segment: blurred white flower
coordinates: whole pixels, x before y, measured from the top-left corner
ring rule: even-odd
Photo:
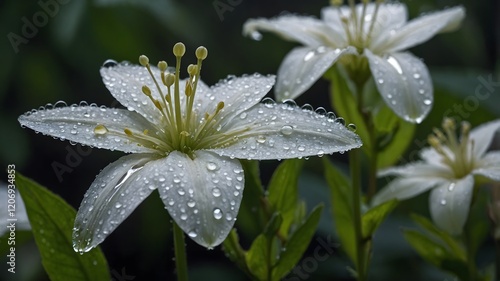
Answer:
[[[244,185],[244,176],[241,164],[237,159],[283,159],[328,154],[360,147],[361,141],[357,135],[335,120],[323,115],[288,104],[258,103],[274,85],[274,76],[262,76],[258,74],[236,78],[231,77],[210,88],[200,80],[200,72],[203,59],[207,57],[207,50],[203,47],[196,49],[197,65],[188,66],[189,79],[180,81],[179,76],[181,59],[186,49],[181,42],[173,47],[177,59],[175,74],[166,72],[167,64],[163,61],[158,64],[158,68],[150,66],[147,57],[141,55],[140,62],[145,67],[109,61],[100,69],[104,83],[113,96],[128,109],[118,109],[84,105],[53,108],[30,112],[18,118],[21,124],[41,133],[95,147],[134,153],[119,159],[102,170],[86,194],[76,217],[73,239],[75,250],[85,252],[99,244],[152,192],[157,188],[169,214],[189,237],[201,245],[210,248],[222,243],[234,225],[242,197]]]
[[[19,192],[15,189],[9,189],[7,184],[0,182],[0,197],[2,210],[0,212],[0,222],[2,223],[0,227],[0,238],[9,231],[8,225],[11,223],[15,223],[15,227],[16,231],[21,230],[31,230],[31,226],[29,221],[24,203]],[[15,219],[15,221],[9,221],[9,219]]]
[[[493,181],[500,181],[500,151],[486,152],[496,132],[500,127],[500,120],[493,121],[482,125],[470,131],[470,125],[462,122],[461,139],[457,138],[455,134],[455,123],[449,119],[445,119],[443,126],[444,131],[435,130],[435,135],[429,136],[429,141],[432,147],[421,150],[421,157],[424,161],[414,163],[401,167],[387,169],[378,175],[383,176],[393,175],[397,177],[375,196],[372,203],[375,206],[393,198],[402,199],[411,198],[428,190],[432,189],[429,199],[430,212],[435,224],[452,234],[460,234],[467,219],[472,197],[475,177],[483,177]]]
[[[421,60],[405,50],[428,40],[438,33],[451,31],[457,28],[465,15],[464,7],[450,8],[440,12],[430,13],[407,23],[407,7],[401,3],[384,3],[380,0],[373,4],[366,1],[358,5],[338,6],[343,1],[331,1],[338,4],[322,9],[322,20],[311,17],[286,14],[273,19],[251,19],[245,23],[243,32],[255,39],[261,39],[260,31],[268,31],[276,33],[288,40],[296,41],[305,45],[293,49],[284,59],[279,69],[276,87],[276,96],[278,100],[293,99],[302,94],[338,60],[354,78],[362,81],[372,74],[376,85],[387,105],[399,116],[410,122],[420,123],[430,111],[433,101],[433,91],[432,82],[427,67]]]

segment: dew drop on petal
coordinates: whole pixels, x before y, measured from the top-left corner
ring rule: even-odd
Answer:
[[[198,233],[197,235],[196,231],[192,230],[188,232],[188,236],[192,238],[193,238],[197,237]]]
[[[262,35],[261,33],[257,31],[252,31],[254,32],[251,32],[250,36],[253,40],[260,41],[262,39]]]
[[[289,125],[284,125],[280,130],[280,132],[284,135],[291,135],[293,132],[293,127]]]
[[[215,197],[219,197],[221,196],[221,192],[219,188],[213,188],[212,191],[212,195]]]
[[[193,208],[196,204],[196,202],[194,201],[188,201],[187,203],[188,207]]]
[[[223,214],[221,210],[222,209],[217,208],[216,207],[213,211],[214,218],[218,220],[222,218]]]
[[[102,66],[107,68],[109,67],[113,67],[117,65],[117,62],[115,60],[109,59],[105,61]]]
[[[188,215],[184,213],[183,214],[182,213],[180,217],[181,219],[182,220],[187,220],[188,216]]]
[[[454,190],[455,186],[455,183],[453,182],[449,184],[451,185],[448,186],[448,191],[450,191],[450,192]]]
[[[433,102],[429,99],[426,99],[423,101],[425,105],[431,105],[432,103]]]
[[[97,125],[94,129],[94,134],[99,135],[103,135],[109,132],[107,128],[104,125],[101,124]]]
[[[440,202],[440,204],[444,206],[445,204],[446,206],[446,200],[442,199]]]
[[[216,163],[212,162],[208,162],[207,164],[207,168],[209,171],[213,171],[217,170],[218,167]]]

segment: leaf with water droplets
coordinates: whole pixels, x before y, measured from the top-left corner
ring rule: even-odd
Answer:
[[[394,53],[387,57],[383,58],[374,54],[369,50],[365,48],[365,54],[368,59],[369,65],[378,90],[386,103],[396,114],[408,122],[421,123],[430,111],[432,106],[433,98],[433,89],[431,77],[425,64],[419,59],[407,52],[403,53]]]
[[[343,49],[334,49],[327,47],[314,45],[314,47],[297,47],[290,52],[284,59],[278,71],[278,79],[276,85],[275,92],[276,100],[281,101],[288,99],[294,99],[299,96],[312,86],[342,55],[356,52],[354,48],[350,47]]]
[[[193,159],[181,152],[174,151],[165,158],[155,161],[153,173],[168,175],[166,181],[160,182],[154,178],[151,180],[157,184],[160,195],[170,215],[184,232],[193,240],[204,247],[211,248],[220,244],[226,237],[234,224],[239,208],[244,187],[244,175],[239,161],[219,156],[211,152],[201,151],[194,152]],[[180,168],[178,164],[182,164]]]
[[[102,252],[98,248],[91,251],[84,255],[80,255],[73,250],[72,243],[72,235],[73,221],[76,214],[75,210],[62,199],[45,188],[19,174],[16,173],[17,187],[23,197],[30,222],[31,222],[34,238],[41,255],[43,265],[47,273],[51,280],[73,280],[78,281],[89,280],[110,280],[111,277],[108,270],[106,260]]]
[[[146,181],[150,182],[154,175],[151,171],[151,163],[156,161],[153,154],[131,154],[123,157],[105,167],[96,178],[86,193],[78,211],[75,223],[73,237],[75,251],[85,252],[88,251],[100,243],[124,221],[135,209],[153,190]]]
[[[138,146],[136,142],[131,142],[129,138],[124,132],[125,127],[131,130],[142,132],[146,129],[153,133],[157,130],[145,119],[137,113],[122,109],[107,108],[103,108],[95,106],[70,106],[65,107],[36,111],[29,114],[21,115],[18,119],[21,125],[27,127],[44,134],[94,147],[127,152],[154,152],[154,150],[143,146]],[[113,131],[113,134],[109,134],[108,131]]]

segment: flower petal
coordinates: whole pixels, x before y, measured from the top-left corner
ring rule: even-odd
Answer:
[[[18,118],[20,124],[43,134],[75,142],[94,147],[127,152],[154,152],[154,150],[143,146],[139,146],[130,140],[124,132],[125,128],[135,131],[142,132],[146,129],[153,133],[157,131],[148,121],[138,114],[127,110],[92,106],[70,106],[66,107],[40,110],[22,115]],[[97,125],[103,125],[108,129],[110,133],[99,135],[94,134],[94,130]]]
[[[298,47],[292,50],[284,59],[278,71],[278,79],[275,90],[276,100],[281,101],[288,99],[294,99],[299,96],[312,86],[342,55],[349,53],[357,53],[353,47],[343,49],[334,49],[321,46],[319,47]]]
[[[500,181],[500,151],[493,151],[495,152],[490,152],[485,155],[479,162],[479,167],[474,170],[473,173],[475,175],[481,175],[495,181]]]
[[[212,114],[216,109],[218,102],[223,101],[224,103],[224,107],[219,114],[219,118],[223,119],[226,116],[235,116],[260,102],[265,95],[270,91],[275,82],[275,75],[264,76],[257,74],[238,77],[229,77],[226,79],[211,87],[211,92],[204,95],[196,95],[200,98],[196,101],[201,105],[199,111],[201,117],[206,113]]]
[[[86,252],[99,244],[125,220],[135,209],[156,187],[151,180],[152,175],[149,168],[154,157],[152,154],[131,154],[123,157],[105,167],[96,178],[86,193],[77,214],[73,235],[73,244],[75,251]]]
[[[165,160],[157,161],[155,171],[160,174],[169,174],[165,182],[160,178],[155,181],[159,188],[160,196],[171,216],[184,232],[197,243],[208,248],[212,248],[223,242],[234,225],[242,197],[244,185],[244,174],[239,161],[219,156],[210,152],[196,151],[193,159],[181,152],[173,151]]]
[[[391,175],[407,177],[437,178],[447,178],[453,175],[453,171],[451,171],[449,167],[441,165],[435,165],[431,163],[419,162],[415,162],[404,166],[388,168],[378,172],[378,177],[389,176]]]
[[[156,85],[151,76],[145,67],[138,65],[134,65],[127,63],[121,63],[107,67],[102,67],[100,71],[105,85],[114,97],[123,105],[131,111],[136,111],[149,121],[155,124],[159,122],[162,118],[160,111],[156,108],[151,100],[142,91],[142,87],[145,85],[149,87],[154,98],[158,100],[162,100]],[[151,67],[152,73],[159,84],[163,93],[166,94],[168,90],[162,85],[160,70],[152,65]],[[198,82],[196,94],[201,96],[210,91],[208,86],[200,80]],[[180,84],[180,89],[184,89],[186,80],[182,80]],[[183,94],[180,96],[183,101],[184,96]]]
[[[395,53],[385,58],[374,55],[370,50],[365,49],[365,54],[368,59],[371,71],[378,89],[386,103],[397,115],[409,122],[416,123],[420,123],[424,119],[431,109],[433,101],[433,88],[431,78],[427,68],[423,62],[409,53]]]
[[[8,185],[3,182],[0,182],[0,199],[6,203],[2,203],[2,206],[6,206],[0,211],[0,237],[3,237],[5,233],[9,232],[8,226],[10,221],[11,223],[12,215],[11,208],[7,208],[7,204],[9,197],[13,194],[8,187]],[[21,230],[31,230],[31,226],[29,221],[24,202],[18,190],[15,188],[15,221],[16,231]]]
[[[449,32],[458,28],[465,15],[465,9],[460,6],[437,12],[431,13],[408,22],[408,24],[397,29],[389,29],[385,32],[389,35],[380,37],[385,40],[380,40],[378,46],[373,46],[373,50],[385,50],[386,53],[396,52],[407,49],[429,40],[431,38],[439,32]]]
[[[432,190],[429,198],[430,212],[435,224],[444,230],[454,235],[460,234],[467,219],[472,197],[474,181],[473,176],[469,175],[457,181],[444,183]]]
[[[261,18],[257,19],[251,19],[245,22],[243,29],[243,35],[250,36],[254,39],[260,40],[261,36],[260,31],[264,31],[276,33],[287,40],[296,41],[309,46],[316,46],[328,44],[328,36],[326,36],[328,28],[322,21],[312,17],[289,15],[285,15],[271,19],[265,19]]]
[[[410,177],[401,177],[395,179],[392,181],[375,195],[371,202],[372,206],[376,206],[393,199],[397,199],[402,200],[411,198],[416,196],[447,180],[442,178]]]
[[[490,145],[495,135],[500,128],[500,120],[496,120],[481,125],[471,130],[470,134],[470,138],[473,142],[474,140],[473,155],[476,157],[480,157],[486,152]]]
[[[314,112],[285,104],[258,104],[235,118],[221,130],[221,134],[235,135],[239,140],[227,147],[209,149],[220,155],[236,158],[265,160],[266,159],[284,159],[329,154],[336,152],[342,152],[362,146],[361,139],[357,135],[335,120]]]

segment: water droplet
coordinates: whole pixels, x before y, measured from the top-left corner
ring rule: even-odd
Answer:
[[[256,141],[261,144],[265,143],[266,141],[266,137],[261,135],[257,137]]]
[[[188,232],[188,236],[192,238],[198,237],[196,236],[198,235],[195,230],[192,230]]]
[[[347,128],[353,132],[355,132],[357,128],[356,125],[351,123],[352,124],[348,124]]]
[[[317,156],[322,157],[324,156],[325,152],[323,150],[319,150],[317,153]]]
[[[284,135],[291,135],[293,132],[293,127],[289,125],[285,125],[281,128],[280,132]]]
[[[414,73],[413,76],[415,79],[418,79],[422,76],[418,73]]]
[[[246,118],[247,117],[247,113],[245,112],[244,112],[240,114],[240,119],[242,119],[242,120]]]
[[[105,61],[102,66],[107,68],[116,66],[118,64],[115,60],[109,59]]]
[[[218,169],[218,167],[216,163],[212,162],[208,162],[206,166],[209,171],[214,171]]]
[[[188,215],[184,213],[183,214],[182,213],[180,217],[181,219],[182,220],[187,220],[188,216]]]
[[[222,209],[217,208],[216,207],[213,211],[214,218],[218,220],[222,218],[223,214],[221,210]]]
[[[440,204],[444,206],[445,204],[446,206],[446,200],[442,199],[440,202]]]
[[[188,201],[187,203],[188,207],[193,208],[196,204],[196,202],[194,201]]]
[[[425,94],[425,90],[424,89],[420,89],[418,90],[419,94]]]
[[[212,191],[212,195],[215,197],[219,197],[221,196],[221,192],[219,188],[213,188]]]
[[[266,107],[270,108],[274,107],[275,102],[272,98],[266,97],[263,99],[262,99],[261,103],[263,103]]]
[[[297,149],[297,150],[301,152],[305,151],[305,147],[301,145],[299,145]]]
[[[384,82],[384,80],[383,79],[379,79],[376,81],[380,84],[383,84]]]
[[[450,192],[454,190],[455,186],[455,183],[453,182],[449,184],[451,185],[448,186],[448,191],[450,191]]]
[[[99,135],[103,135],[109,132],[107,128],[104,125],[101,124],[97,125],[94,129],[94,134]]]
[[[70,132],[71,134],[76,135],[78,133],[76,129],[72,129]]]
[[[423,101],[425,105],[431,105],[432,103],[433,102],[429,99],[426,99]]]
[[[178,194],[182,196],[183,195],[185,195],[185,190],[181,188],[179,188],[177,192],[178,192]]]
[[[122,204],[118,202],[115,204],[115,208],[119,208],[123,205]]]
[[[304,61],[308,61],[310,60],[315,56],[315,52],[313,51],[309,51],[304,57]]]

